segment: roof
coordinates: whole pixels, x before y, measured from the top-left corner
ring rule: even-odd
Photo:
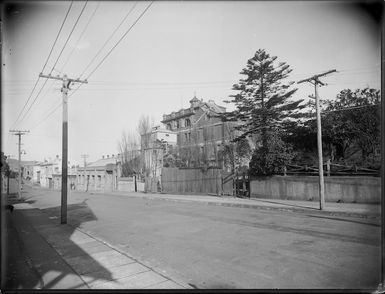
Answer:
[[[107,165],[108,164],[117,164],[115,163],[119,160],[118,159],[117,157],[112,157],[108,158],[100,159],[94,162],[87,165],[87,169],[89,167],[103,167]]]
[[[182,109],[176,112],[173,112],[169,114],[164,114],[163,117],[162,123],[166,123],[173,120],[183,118],[181,117],[193,115],[192,114],[194,113],[192,109],[197,107],[206,108],[211,111],[217,114],[226,112],[226,108],[222,106],[217,105],[213,100],[208,100],[208,102],[203,102],[203,100],[200,100],[195,97],[189,101],[191,102],[189,103],[196,103],[196,105],[197,106],[184,109]]]
[[[213,101],[212,100],[208,100],[210,101],[203,103],[212,111],[218,113],[224,113],[226,110],[226,108],[218,105]]]

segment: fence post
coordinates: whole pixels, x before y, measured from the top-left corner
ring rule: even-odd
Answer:
[[[238,197],[238,172],[236,172],[235,175],[235,197]]]
[[[330,159],[328,159],[326,164],[327,170],[327,175],[329,178],[330,174]]]

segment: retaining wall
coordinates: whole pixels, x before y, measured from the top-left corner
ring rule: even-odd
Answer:
[[[319,200],[319,180],[318,176],[275,176],[271,177],[252,179],[250,183],[250,198],[256,198],[280,199],[301,200]],[[352,203],[381,203],[381,178],[375,177],[352,177],[334,176],[332,177],[324,177],[325,189],[325,201],[330,202],[335,202],[339,200]]]

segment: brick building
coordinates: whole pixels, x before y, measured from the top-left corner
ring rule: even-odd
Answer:
[[[165,125],[166,129],[175,132],[177,136],[178,155],[181,160],[183,165],[189,167],[215,166],[219,167],[223,167],[223,152],[224,146],[234,135],[234,122],[226,122],[222,121],[219,115],[225,112],[227,108],[217,105],[213,100],[204,101],[195,97],[189,101],[191,107],[167,114],[163,115],[162,123]]]

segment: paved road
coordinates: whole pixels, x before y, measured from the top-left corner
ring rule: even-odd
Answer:
[[[71,191],[68,201],[68,219],[70,223],[124,251],[167,275],[173,276],[199,288],[350,288],[354,289],[377,288],[380,278],[380,226],[376,221],[357,218],[335,217],[319,214],[277,211],[266,211],[244,208],[204,205],[200,203],[183,203],[118,195],[91,194]],[[60,191],[54,191],[33,189],[24,194],[32,205],[41,209],[53,217],[60,217]]]

